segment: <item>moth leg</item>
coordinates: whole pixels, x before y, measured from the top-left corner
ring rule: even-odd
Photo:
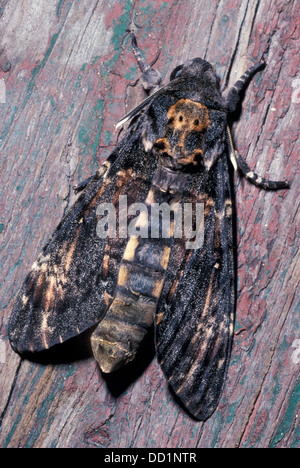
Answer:
[[[251,182],[260,187],[273,190],[287,188],[289,187],[289,181],[272,181],[259,176],[253,172],[242,157],[234,149],[229,127],[227,125],[227,138],[231,161],[235,169],[239,168],[243,175]],[[226,100],[226,105],[229,113],[234,112],[246,87],[256,72],[264,68],[266,64],[263,58],[259,62],[247,70],[229,91]]]
[[[261,177],[252,171],[242,156],[238,155],[235,151],[236,156],[237,164],[239,168],[242,173],[249,181],[258,186],[264,189],[268,189],[273,190],[280,189],[289,188],[290,185],[288,181],[272,181]]]
[[[146,62],[142,55],[141,51],[138,47],[135,35],[131,33],[132,44],[132,48],[136,59],[142,74],[140,79],[145,91],[150,92],[156,90],[161,82],[162,78],[161,79],[161,74],[150,65]],[[157,56],[154,61],[155,63]]]
[[[232,138],[230,130],[229,125],[227,125],[226,132],[227,142],[228,146],[229,154],[230,159],[235,171],[239,170],[238,169],[238,166],[236,158],[236,152],[234,147]]]
[[[228,112],[234,112],[240,100],[240,99],[248,84],[256,73],[258,71],[264,68],[266,64],[263,58],[262,60],[247,70],[242,76],[229,91],[226,100],[226,104]]]
[[[274,190],[278,189],[289,188],[289,181],[272,181],[261,177],[252,171],[242,156],[238,155],[238,154],[233,145],[232,137],[230,131],[228,124],[227,126],[227,139],[229,154],[229,156],[235,171],[239,168],[242,173],[248,180],[256,185],[266,189]]]

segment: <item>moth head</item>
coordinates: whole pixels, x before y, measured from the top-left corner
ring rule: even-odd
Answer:
[[[218,77],[216,74],[214,69],[210,63],[200,58],[196,58],[187,61],[183,64],[179,65],[175,67],[170,76],[170,81],[171,81],[179,77],[186,79],[196,79],[202,81],[207,86],[212,86],[218,89],[220,88],[220,82]]]

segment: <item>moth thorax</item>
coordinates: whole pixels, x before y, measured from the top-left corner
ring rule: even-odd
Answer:
[[[175,165],[179,164],[183,166],[191,165],[197,166],[203,155],[203,146],[204,136],[210,124],[209,115],[207,108],[203,104],[186,99],[180,99],[173,105],[169,109],[167,113],[167,121],[165,129],[164,136],[158,139],[154,145],[154,149],[161,155],[174,161]]]

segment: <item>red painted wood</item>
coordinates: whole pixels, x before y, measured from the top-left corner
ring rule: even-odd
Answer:
[[[207,2],[174,0],[169,2],[149,0],[99,2],[12,0],[2,2],[0,12],[1,45],[0,56],[0,79],[5,81],[6,103],[0,105],[0,171],[1,177],[0,200],[0,447],[299,447],[299,338],[299,173],[298,169],[299,151],[299,2],[228,0]],[[142,96],[137,79],[139,75],[130,47],[128,29],[134,30],[149,62],[154,59],[159,48],[161,52],[155,66],[166,79],[175,66],[189,58],[200,56],[214,64],[224,84],[232,85],[244,71],[266,51],[267,68],[256,76],[247,90],[240,119],[234,125],[235,144],[255,172],[273,179],[292,179],[292,187],[289,191],[264,192],[236,176],[236,197],[238,224],[238,296],[234,347],[226,386],[218,409],[206,423],[196,423],[173,400],[155,358],[148,357],[148,365],[141,359],[140,370],[124,377],[124,382],[106,382],[102,377],[93,358],[84,356],[52,362],[36,363],[21,360],[9,347],[6,328],[14,297],[26,273],[64,213],[75,199],[71,186],[92,174],[107,156],[116,141],[115,124]]]

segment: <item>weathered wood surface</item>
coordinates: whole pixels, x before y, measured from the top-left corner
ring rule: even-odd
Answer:
[[[0,231],[1,250],[0,265],[0,447],[300,447],[299,420],[300,370],[299,289],[299,176],[297,172],[299,153],[299,35],[300,21],[298,0],[254,0],[170,1],[138,0],[84,1],[68,0],[3,0],[0,4],[0,77],[6,88],[6,102],[1,104],[0,135],[1,166]],[[151,349],[146,360],[112,381],[105,381],[84,346],[76,351],[63,347],[58,356],[43,357],[37,362],[22,360],[10,349],[6,329],[14,297],[24,277],[43,245],[75,198],[71,186],[93,173],[106,157],[116,140],[114,126],[121,116],[140,98],[137,67],[131,52],[128,32],[130,28],[135,31],[149,61],[162,49],[156,66],[166,78],[175,66],[189,58],[200,56],[214,64],[223,83],[231,84],[266,50],[267,69],[258,74],[247,90],[240,119],[234,123],[235,142],[240,152],[257,172],[274,179],[293,178],[292,188],[288,191],[266,192],[250,185],[236,174],[236,200],[238,216],[238,290],[235,342],[226,387],[217,411],[206,423],[195,422],[174,402]]]

